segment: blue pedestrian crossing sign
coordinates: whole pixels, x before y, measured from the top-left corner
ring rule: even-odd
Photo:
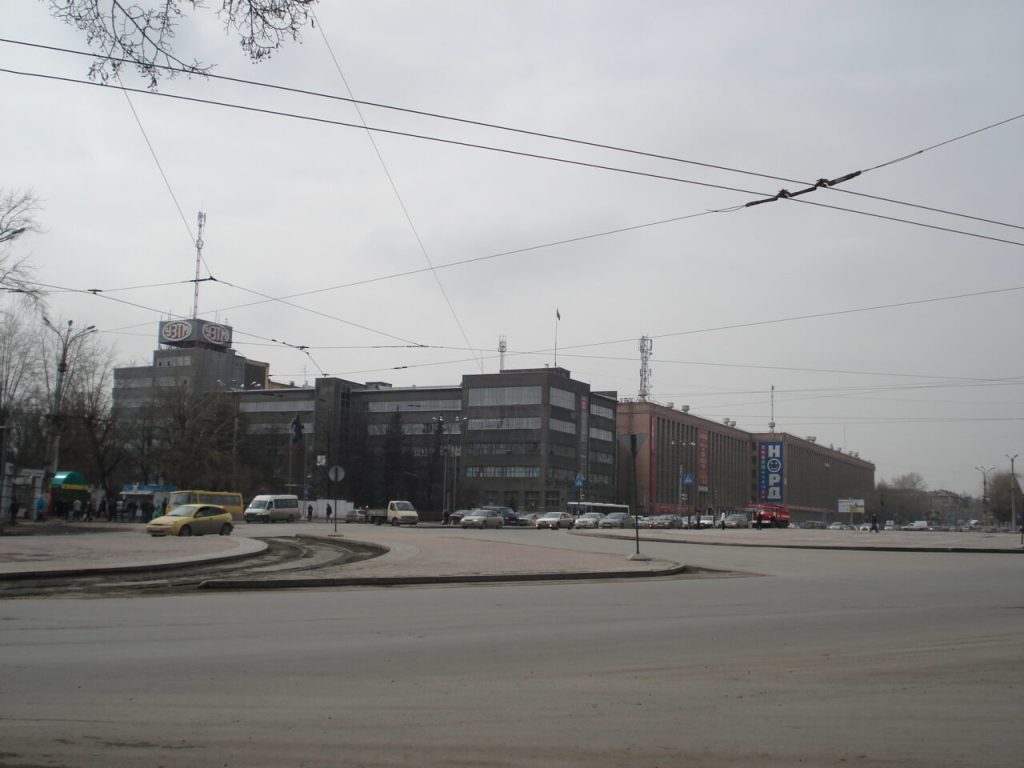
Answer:
[[[585,486],[585,477],[581,474],[577,474],[575,481],[575,487],[579,488]]]
[[[682,481],[683,485],[693,485],[694,479],[692,474],[687,473],[682,476]]]

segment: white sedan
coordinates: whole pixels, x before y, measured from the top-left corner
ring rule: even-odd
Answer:
[[[542,528],[548,528],[555,530],[562,528],[572,528],[574,524],[574,520],[571,514],[567,512],[549,512],[541,516],[535,521],[534,526],[539,529]]]

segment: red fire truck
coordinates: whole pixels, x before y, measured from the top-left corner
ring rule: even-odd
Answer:
[[[750,518],[751,527],[757,527],[760,521],[760,527],[768,527],[785,528],[789,526],[790,520],[790,514],[784,506],[764,503],[757,503],[749,505],[744,511]]]

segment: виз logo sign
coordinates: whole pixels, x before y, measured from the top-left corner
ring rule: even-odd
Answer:
[[[163,340],[169,342],[179,342],[188,339],[192,334],[192,324],[185,321],[174,321],[165,323],[161,329],[160,335]]]
[[[230,344],[231,332],[228,327],[214,324],[204,324],[202,328],[202,334],[205,339],[211,343],[222,345]]]

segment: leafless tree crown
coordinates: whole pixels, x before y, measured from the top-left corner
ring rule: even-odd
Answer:
[[[48,0],[55,16],[85,32],[88,44],[108,58],[98,59],[90,68],[90,76],[105,81],[117,75],[126,62],[148,78],[150,87],[155,89],[161,79],[173,77],[175,73],[163,68],[168,67],[182,69],[193,74],[205,74],[212,66],[195,59],[187,61],[174,52],[174,39],[178,23],[190,13],[208,8],[202,0]],[[227,32],[237,34],[242,48],[255,62],[265,59],[286,42],[297,39],[302,29],[312,21],[312,5],[317,0],[219,0],[219,8],[215,12]]]

